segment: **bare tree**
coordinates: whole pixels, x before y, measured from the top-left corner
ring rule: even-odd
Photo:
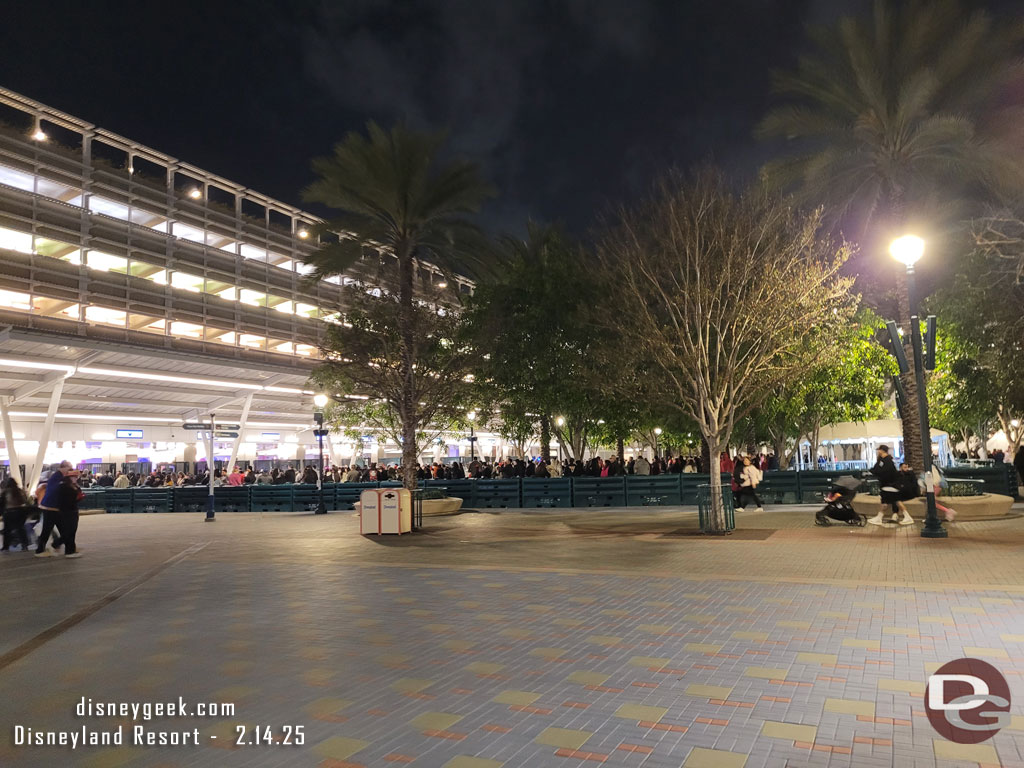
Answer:
[[[608,231],[599,246],[599,257],[611,305],[602,306],[599,314],[626,343],[616,353],[620,364],[642,365],[665,403],[696,422],[714,461],[728,443],[737,420],[751,411],[771,390],[798,374],[809,339],[818,344],[850,319],[855,303],[848,290],[852,281],[837,274],[850,250],[821,236],[821,213],[801,214],[788,201],[757,186],[736,195],[717,171],[707,170],[690,178],[671,173],[658,184],[649,199],[620,213],[618,224]],[[726,525],[719,473],[711,471],[712,531],[723,531]]]

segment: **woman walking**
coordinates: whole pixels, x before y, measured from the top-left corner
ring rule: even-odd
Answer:
[[[744,512],[743,503],[745,498],[752,498],[757,505],[756,512],[763,512],[763,502],[756,492],[756,489],[762,478],[762,473],[752,462],[750,456],[743,456],[742,463],[740,473],[740,489],[738,494],[740,506],[736,511],[740,512]]]
[[[11,544],[20,542],[23,551],[27,551],[29,547],[28,537],[25,528],[28,513],[31,505],[27,496],[14,477],[8,477],[0,487],[0,507],[4,527],[1,551],[9,552]]]

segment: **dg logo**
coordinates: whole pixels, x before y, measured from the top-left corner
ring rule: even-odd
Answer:
[[[1010,691],[1006,679],[995,667],[979,659],[961,658],[945,664],[929,677],[925,695],[925,707],[929,721],[937,732],[948,740],[962,744],[976,744],[988,739],[1010,723]]]

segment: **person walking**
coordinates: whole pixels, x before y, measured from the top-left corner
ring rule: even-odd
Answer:
[[[60,534],[66,559],[73,559],[81,557],[81,552],[77,550],[76,541],[77,530],[79,525],[79,503],[84,495],[77,483],[77,477],[73,474],[67,474],[58,490],[57,502],[58,506],[58,514],[56,518],[56,527]]]
[[[744,511],[743,503],[745,498],[752,498],[757,505],[756,512],[763,512],[763,503],[756,490],[762,478],[762,473],[752,462],[750,456],[744,456],[741,464],[736,465],[741,467],[739,474],[739,489],[738,498],[741,505],[735,511],[740,512]]]
[[[1,551],[8,552],[12,543],[21,545],[23,551],[29,551],[29,542],[25,527],[26,520],[31,507],[30,500],[14,477],[7,477],[0,488],[0,509],[4,527]]]
[[[880,508],[878,513],[866,521],[870,524],[877,525],[885,525],[884,517],[887,507],[891,508],[894,520],[902,510],[903,516],[898,522],[903,525],[913,525],[913,520],[902,503],[899,490],[900,476],[887,445],[879,445],[876,451],[877,460],[870,472],[879,482],[881,490]]]
[[[54,553],[46,548],[55,526],[63,539],[64,532],[56,523],[60,516],[58,498],[60,490],[65,478],[74,473],[71,461],[63,460],[57,470],[52,471],[46,482],[39,504],[40,511],[43,519],[41,531],[37,541],[36,557],[51,557]],[[59,548],[60,544],[55,539],[54,549]]]
[[[944,475],[937,464],[933,463],[931,469],[932,479],[937,510],[944,514],[944,519],[948,522],[953,522],[957,514],[957,511],[938,502],[939,497],[948,489],[948,483]]]

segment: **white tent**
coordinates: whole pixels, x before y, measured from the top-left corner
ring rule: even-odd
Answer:
[[[903,457],[902,422],[896,418],[863,422],[844,422],[824,427],[819,431],[820,453],[831,463],[850,465],[863,463],[868,466],[874,463],[876,447],[880,445],[888,445],[892,454],[898,457]],[[931,429],[933,451],[937,448],[940,463],[945,466],[951,463],[952,457],[950,452],[949,435],[944,431]],[[809,441],[804,440],[802,445],[809,445]]]

